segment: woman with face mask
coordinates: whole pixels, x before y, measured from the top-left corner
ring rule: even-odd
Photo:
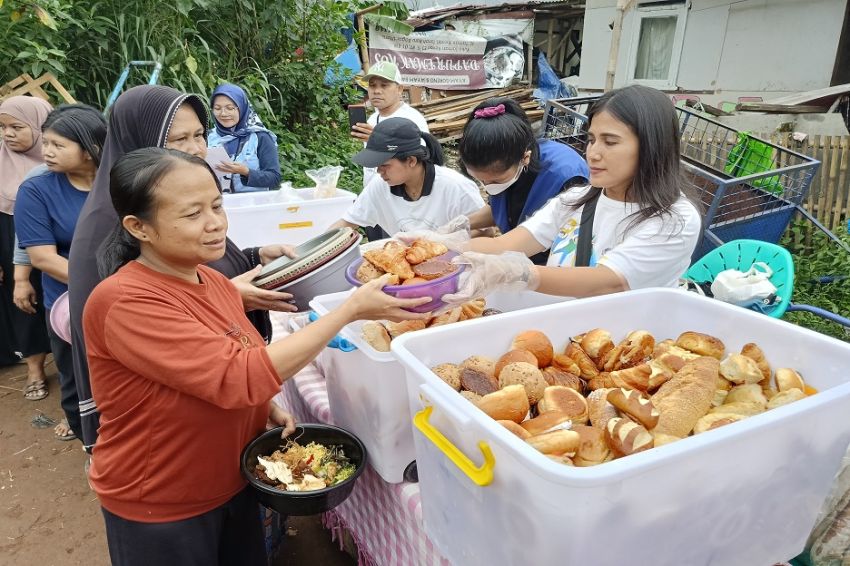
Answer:
[[[405,118],[389,118],[378,123],[370,135],[365,148],[352,158],[354,162],[365,167],[376,167],[378,173],[366,186],[353,205],[333,227],[348,226],[353,228],[379,226],[388,234],[410,230],[435,229],[459,215],[468,215],[481,209],[484,203],[475,184],[457,172],[442,166],[443,156],[439,142],[430,134],[421,132],[415,123]]]
[[[496,225],[503,234],[510,231],[530,217],[551,198],[572,187],[585,185],[590,174],[586,163],[571,147],[554,141],[536,138],[525,112],[514,100],[507,98],[491,98],[478,105],[469,116],[459,147],[461,166],[470,176],[478,181],[489,196],[487,207],[469,217],[472,230]],[[531,258],[537,264],[545,264],[548,255],[545,251]]]
[[[91,291],[105,276],[98,271],[97,259],[101,245],[114,228],[117,218],[109,194],[110,168],[121,156],[132,150],[148,147],[176,149],[202,158],[206,157],[207,147],[206,141],[208,114],[203,102],[197,95],[183,93],[169,87],[154,85],[143,85],[129,89],[120,96],[111,110],[101,161],[93,186],[80,215],[72,243],[69,261],[69,288],[74,369],[80,401],[80,408],[84,444],[90,449],[96,439],[98,422],[96,405],[91,395],[81,322],[84,305]],[[228,238],[224,256],[209,265],[232,280],[239,291],[250,320],[267,342],[271,336],[271,326],[267,310],[294,311],[289,294],[263,290],[249,283],[259,272],[262,265],[292,251],[288,246],[276,245],[240,250]]]

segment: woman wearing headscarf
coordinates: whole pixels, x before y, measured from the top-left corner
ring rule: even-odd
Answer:
[[[26,361],[28,370],[25,398],[32,400],[43,399],[47,394],[44,367],[46,353],[50,351],[41,296],[41,273],[31,268],[23,268],[18,271],[19,287],[25,287],[36,303],[31,312],[25,312],[14,307],[13,290],[16,283],[13,262],[15,234],[13,213],[19,187],[28,172],[35,167],[43,163],[42,155],[41,128],[52,108],[50,104],[39,98],[28,96],[13,96],[0,103],[0,129],[2,136],[0,147],[0,332],[0,366],[16,363],[18,359],[16,352],[20,352]]]
[[[105,276],[98,271],[97,260],[100,247],[117,225],[118,219],[109,195],[110,171],[115,162],[127,152],[147,147],[176,149],[202,158],[206,156],[206,127],[208,115],[203,102],[197,95],[187,94],[165,86],[143,85],[128,90],[120,96],[111,110],[105,143],[94,185],[81,212],[72,243],[69,261],[69,286],[74,372],[78,390],[84,446],[90,450],[97,438],[98,416],[95,402],[92,398],[82,327],[83,308],[90,293]],[[266,341],[270,340],[272,330],[267,310],[291,311],[295,308],[286,301],[292,299],[290,294],[262,290],[249,283],[259,272],[262,265],[292,251],[287,246],[275,245],[241,250],[228,238],[224,257],[208,265],[231,279],[239,291],[249,318]]]
[[[210,102],[215,126],[208,134],[208,147],[223,147],[231,159],[214,165],[217,170],[230,175],[229,184],[224,187],[225,192],[248,192],[266,190],[277,188],[281,179],[279,159],[275,135],[265,127],[251,105],[244,90],[236,85],[225,83],[217,87],[212,94]]]

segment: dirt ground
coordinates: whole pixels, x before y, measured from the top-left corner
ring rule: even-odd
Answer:
[[[61,442],[54,437],[52,427],[37,429],[30,422],[41,413],[57,421],[61,420],[60,395],[54,367],[51,360],[47,367],[50,395],[44,399],[36,402],[25,400],[22,393],[26,380],[26,367],[22,365],[0,368],[0,565],[13,564],[17,566],[60,566],[82,564],[97,566],[109,564],[103,521],[96,495],[89,489],[84,472],[86,457],[78,441]],[[320,564],[324,566],[350,566],[356,562],[331,542],[330,533],[322,528],[319,516],[290,519],[282,550],[274,565]]]

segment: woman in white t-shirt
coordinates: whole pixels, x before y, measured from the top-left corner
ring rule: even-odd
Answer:
[[[413,122],[404,118],[390,118],[379,123],[372,132],[365,149],[353,156],[352,161],[365,167],[376,167],[378,174],[368,183],[353,205],[333,227],[348,226],[355,228],[378,226],[389,234],[403,231],[434,230],[460,215],[466,216],[481,209],[485,205],[475,183],[457,172],[442,166],[443,158],[439,142],[430,134],[421,132]]]
[[[648,287],[672,287],[686,270],[702,232],[700,211],[681,191],[678,118],[670,101],[662,92],[646,87],[635,85],[605,93],[589,110],[586,157],[590,170],[590,185],[572,190],[552,199],[532,217],[513,230],[495,239],[479,238],[470,240],[467,232],[398,235],[402,240],[425,236],[439,240],[464,253],[456,260],[470,265],[456,294],[443,297],[449,303],[458,303],[499,290],[533,290],[552,295],[586,297]],[[576,266],[581,231],[591,229],[590,253],[584,266]],[[547,266],[534,266],[527,257],[552,247]],[[582,212],[595,206],[592,222],[582,223]]]

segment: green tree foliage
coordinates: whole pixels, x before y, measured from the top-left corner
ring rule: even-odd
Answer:
[[[299,186],[310,186],[303,170],[338,163],[347,167],[341,183],[346,188],[359,188],[362,174],[348,159],[358,146],[347,135],[347,115],[343,107],[357,95],[350,83],[334,87],[324,85],[325,71],[334,65],[333,60],[347,45],[340,30],[352,27],[347,15],[356,9],[350,2],[329,0],[109,0],[90,2],[65,0],[0,0],[0,84],[25,72],[37,77],[47,70],[56,74],[77,99],[102,107],[125,64],[132,60],[158,60],[163,66],[160,83],[207,96],[218,83],[227,81],[242,85],[267,126],[278,134],[283,177]],[[130,86],[147,82],[149,70],[134,70],[127,82]]]

